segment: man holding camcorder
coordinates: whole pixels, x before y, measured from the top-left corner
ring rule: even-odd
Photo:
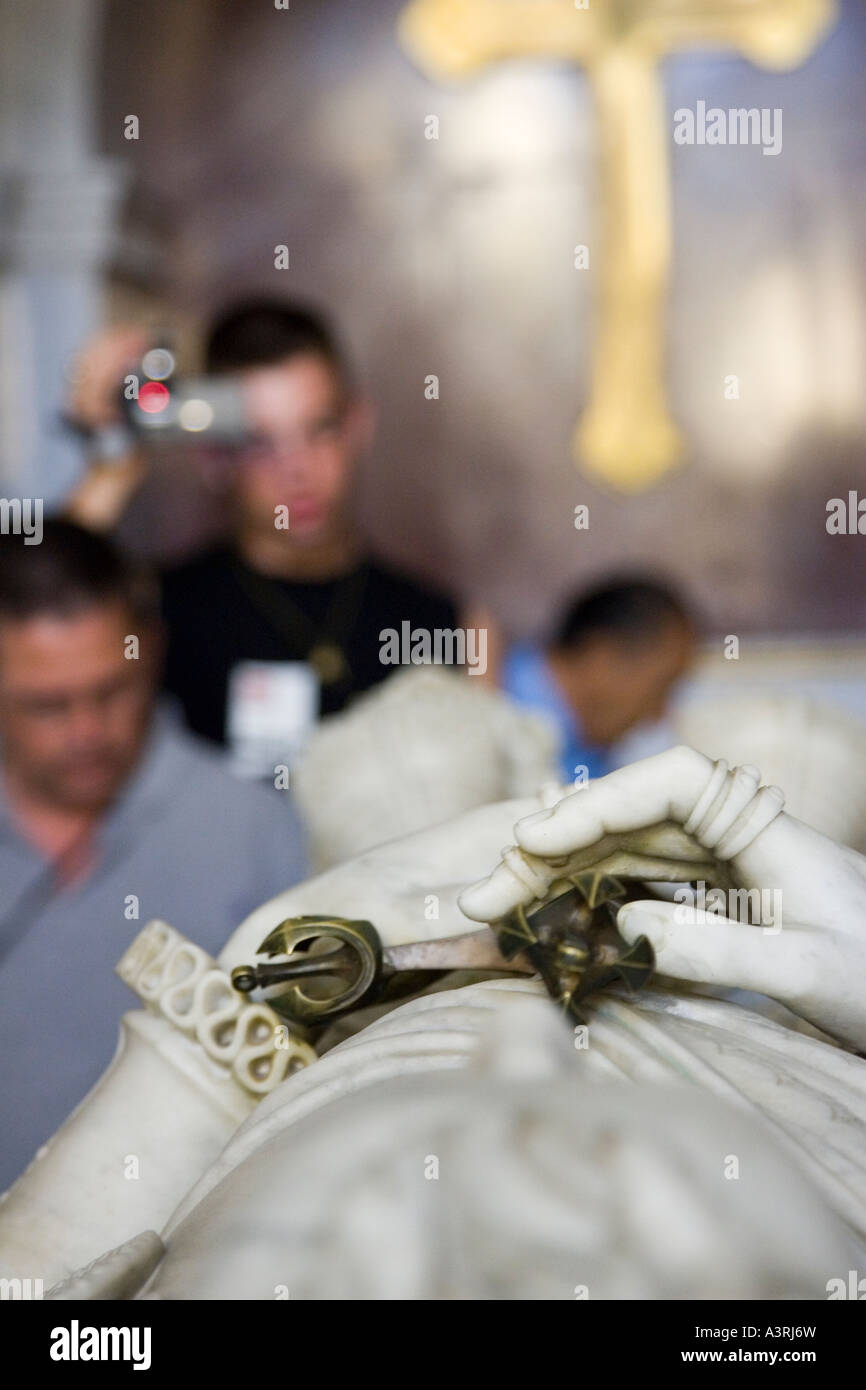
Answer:
[[[230,744],[238,772],[253,776],[274,776],[274,767],[301,745],[315,717],[340,710],[352,696],[386,678],[391,668],[380,664],[381,631],[408,622],[415,628],[431,630],[455,627],[454,605],[369,555],[348,512],[353,475],[372,434],[373,411],[354,385],[340,349],[323,319],[306,308],[263,299],[229,310],[212,327],[205,350],[205,378],[192,384],[173,379],[171,356],[135,329],[112,330],[85,350],[69,412],[109,457],[99,458],[67,505],[69,514],[84,525],[111,528],[146,475],[147,436],[186,437],[218,447],[231,461],[231,513],[226,544],[165,576],[164,613],[169,635],[166,684],[181,702],[189,725],[202,736]],[[123,409],[124,382],[133,387],[138,399]]]

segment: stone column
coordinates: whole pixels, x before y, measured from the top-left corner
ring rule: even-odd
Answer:
[[[113,251],[115,217],[128,180],[121,162],[95,153],[103,0],[5,0],[0,10],[0,487],[6,495],[43,496],[48,508],[61,499],[77,476],[83,462],[81,445],[61,427],[60,415],[70,357],[100,321],[103,277]]]

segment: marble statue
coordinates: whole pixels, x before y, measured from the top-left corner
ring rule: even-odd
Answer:
[[[458,678],[447,667],[421,666],[402,670],[352,703],[349,709],[319,724],[292,775],[292,788],[307,827],[313,864],[319,870],[355,857],[372,846],[457,816],[473,807],[534,793],[540,786],[556,780],[556,735],[545,719],[514,704],[501,693]]]
[[[752,766],[732,769],[684,746],[639,762],[568,794],[493,804],[367,851],[266,903],[239,927],[214,965],[165,928],[148,928],[122,969],[148,1010],[126,1020],[135,1048],[122,1048],[107,1075],[8,1194],[0,1210],[2,1272],[59,1281],[51,1297],[238,1298],[819,1297],[866,1258],[866,933],[866,859],[794,819]],[[318,1058],[261,1004],[231,1000],[225,988],[232,968],[249,961],[270,931],[288,916],[322,913],[371,920],[386,945],[463,935],[543,897],[554,880],[593,869],[659,887],[618,912],[624,939],[650,938],[659,975],[634,997],[618,986],[585,1001],[585,1026],[566,1021],[535,977],[515,976],[432,990],[379,1015]],[[707,883],[720,901],[671,886]],[[125,1161],[137,1157],[139,1179],[119,1180]],[[771,914],[750,921],[754,891]]]
[[[862,721],[835,707],[791,690],[764,690],[697,700],[677,710],[672,720],[677,742],[686,743],[713,758],[724,756],[730,763],[759,765],[766,780],[784,787],[787,811],[823,833],[862,852],[866,849],[866,729]]]

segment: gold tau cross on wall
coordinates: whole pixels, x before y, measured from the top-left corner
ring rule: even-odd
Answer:
[[[601,216],[596,233],[602,261],[590,395],[575,435],[575,457],[591,472],[627,493],[654,485],[682,456],[682,441],[669,412],[666,395],[664,329],[671,246],[668,138],[663,90],[656,67],[664,56],[687,48],[722,48],[764,67],[783,71],[803,63],[835,17],[835,0],[412,0],[399,17],[401,43],[420,68],[436,80],[466,77],[495,62],[520,57],[570,59],[584,67],[591,82],[599,119]]]

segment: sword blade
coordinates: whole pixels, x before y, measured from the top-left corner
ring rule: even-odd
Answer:
[[[521,954],[507,961],[501,953],[495,936],[488,927],[478,931],[457,936],[387,947],[383,950],[383,963],[394,971],[403,972],[418,970],[502,970],[511,973],[536,974],[535,968]]]

